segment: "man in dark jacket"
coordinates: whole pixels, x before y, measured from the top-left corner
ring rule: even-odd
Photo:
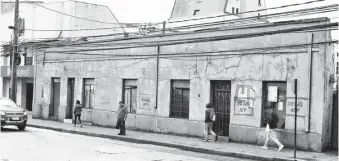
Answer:
[[[77,100],[76,103],[74,110],[74,117],[75,115],[74,123],[74,127],[76,127],[76,124],[77,118],[80,124],[80,127],[82,127],[81,116],[82,109],[82,105],[81,105],[79,100]]]
[[[205,137],[204,141],[207,142],[209,137],[209,135],[213,135],[211,136],[215,139],[213,140],[216,141],[218,140],[218,135],[215,134],[212,129],[213,125],[213,123],[215,116],[214,109],[210,103],[208,103],[206,104],[205,117]]]
[[[272,106],[268,106],[266,110],[265,111],[266,120],[265,123],[265,127],[267,128],[266,133],[266,140],[264,146],[261,148],[267,149],[267,145],[270,138],[271,139],[277,144],[279,148],[278,150],[281,151],[284,146],[279,141],[276,136],[276,133],[274,129],[277,128],[278,118],[277,114],[274,111]]]
[[[126,135],[125,128],[125,122],[127,118],[128,113],[128,109],[127,108],[121,100],[119,103],[119,107],[117,113],[117,125],[118,127],[116,128],[120,128],[120,133],[117,135]]]

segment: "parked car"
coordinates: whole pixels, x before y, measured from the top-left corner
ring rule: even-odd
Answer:
[[[1,121],[1,128],[4,126],[8,125],[12,125],[17,126],[20,131],[21,129],[21,131],[25,129],[27,121],[27,111],[24,109],[20,107],[14,102],[11,99],[7,98],[0,97],[0,111],[1,117],[0,115]]]

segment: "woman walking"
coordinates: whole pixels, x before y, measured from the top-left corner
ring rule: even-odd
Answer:
[[[74,127],[76,127],[76,126],[77,118],[80,124],[80,127],[82,127],[81,117],[82,107],[79,100],[77,100],[76,103],[74,110],[74,117],[75,115],[74,123]]]

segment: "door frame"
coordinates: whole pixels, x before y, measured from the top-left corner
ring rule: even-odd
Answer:
[[[68,119],[72,119],[73,117],[73,109],[75,101],[74,97],[75,95],[75,78],[68,78],[67,81],[67,99],[66,114],[65,118]],[[69,88],[71,84],[72,89],[71,87],[71,89],[70,88]],[[69,96],[69,92],[70,92],[71,96],[70,96]],[[69,97],[71,97],[71,100],[69,100]],[[69,81],[73,81],[73,83],[72,83]],[[70,90],[71,90],[72,91],[68,91]],[[69,104],[70,103],[72,104]],[[70,115],[67,115],[68,114]]]
[[[34,88],[34,83],[26,82],[26,108],[29,112],[28,107],[28,96],[27,98],[28,94],[29,94],[27,88],[28,90],[28,84],[32,84],[32,96],[31,103],[30,107],[31,107],[30,111],[34,110],[32,109],[33,107],[33,102]]]
[[[51,97],[50,102],[50,113],[52,110],[52,114],[49,114],[49,116],[54,117],[58,117],[58,113],[55,113],[55,108],[60,108],[58,107],[54,107],[54,89],[55,91],[54,87],[55,89],[54,84],[54,80],[59,80],[60,87],[61,85],[61,81],[60,77],[52,77],[51,80],[51,92],[50,99]],[[59,106],[60,104],[60,91],[61,91],[59,88]]]
[[[227,111],[229,111],[228,114],[228,118],[225,119],[227,120],[226,124],[227,124],[228,121],[228,125],[227,125],[225,125],[227,129],[225,137],[229,137],[229,129],[231,114],[231,106],[232,90],[232,81],[230,80],[210,80],[210,100],[209,102],[213,105],[211,106],[215,107],[214,102],[214,96],[215,88],[214,90],[215,84],[221,83],[222,84],[228,84],[230,85],[230,89],[224,92],[229,92],[230,96],[229,95],[230,99],[229,104],[228,104],[225,110],[226,110],[226,116],[227,118]],[[213,126],[218,124],[214,123],[216,124],[213,124]],[[229,109],[227,109],[228,106]],[[222,136],[224,135],[219,135]]]

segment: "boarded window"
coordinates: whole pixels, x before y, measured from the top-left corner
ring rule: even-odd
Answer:
[[[83,98],[84,96],[83,102],[84,108],[88,108],[93,109],[94,105],[95,91],[95,79],[91,78],[86,78],[82,81],[84,82]]]
[[[170,117],[179,118],[189,118],[189,95],[190,91],[189,86],[190,86],[190,82],[186,80],[174,80],[172,81],[171,94],[171,102]]]
[[[124,79],[123,82],[123,101],[127,107],[129,112],[132,113],[136,113],[137,105],[137,80],[135,79]]]

